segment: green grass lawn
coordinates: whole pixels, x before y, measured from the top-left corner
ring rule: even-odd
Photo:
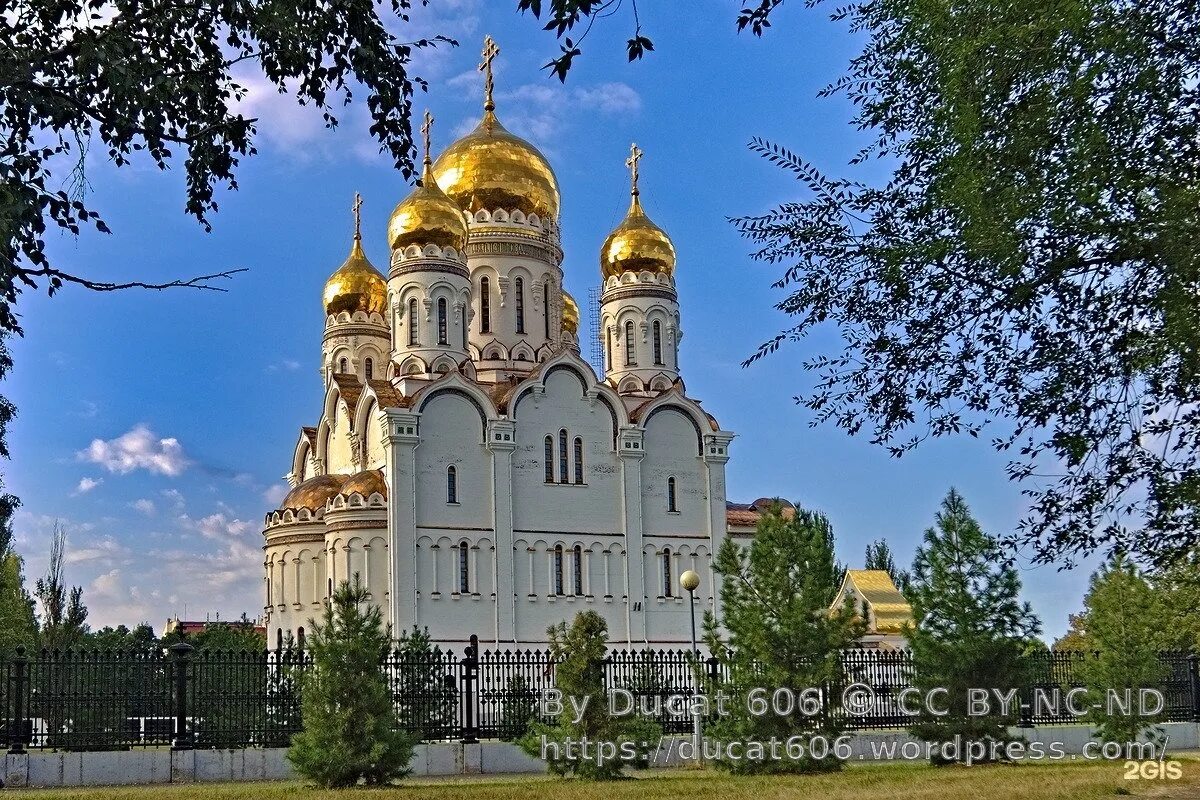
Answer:
[[[482,777],[466,779],[413,779],[390,789],[321,791],[295,783],[199,784],[167,786],[40,790],[6,790],[6,794],[30,800],[202,800],[472,800],[677,800],[693,796],[699,800],[848,800],[1013,800],[1087,800],[1125,795],[1164,799],[1200,798],[1200,761],[1183,759],[1181,780],[1125,780],[1123,762],[1039,764],[939,768],[913,764],[854,765],[837,775],[784,777],[732,777],[711,771],[693,770],[657,771],[639,774],[634,780],[605,783],[588,783],[539,777]]]

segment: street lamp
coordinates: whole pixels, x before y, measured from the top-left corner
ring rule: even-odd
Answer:
[[[701,738],[702,722],[698,699],[700,695],[700,658],[696,638],[695,611],[695,590],[699,587],[700,577],[695,571],[689,569],[681,574],[679,580],[681,587],[688,592],[689,598],[691,633],[691,643],[694,662],[693,691],[693,729],[695,753],[698,761],[702,759]]]

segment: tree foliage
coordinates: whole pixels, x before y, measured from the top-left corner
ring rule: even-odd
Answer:
[[[826,421],[902,454],[929,437],[994,430],[993,446],[1012,455],[1008,471],[1030,498],[1031,510],[1016,535],[1044,562],[1105,548],[1167,560],[1196,542],[1200,523],[1200,253],[1194,245],[1200,233],[1200,6],[1183,0],[971,3],[952,5],[889,0],[851,3],[833,13],[866,38],[865,49],[824,93],[845,95],[859,109],[855,122],[872,137],[853,164],[882,159],[890,175],[872,184],[830,175],[781,145],[755,139],[751,148],[801,181],[806,197],[734,222],[757,247],[756,259],[784,267],[782,308],[796,322],[762,346],[751,362],[824,326],[840,331],[843,350],[820,352],[805,363],[819,378],[801,402]]]
[[[1096,725],[1098,738],[1105,741],[1134,741],[1162,719],[1162,715],[1143,716],[1138,713],[1138,690],[1144,688],[1162,689],[1167,673],[1159,653],[1178,644],[1180,632],[1170,624],[1164,597],[1155,590],[1137,567],[1123,557],[1116,557],[1092,576],[1084,610],[1087,643],[1095,652],[1095,657],[1086,659],[1080,668],[1080,677],[1088,689],[1089,721]],[[1126,710],[1110,702],[1110,690],[1122,698],[1127,690],[1131,693],[1132,704]]]
[[[869,544],[866,548],[864,562],[864,570],[879,570],[887,572],[896,586],[902,593],[906,592],[911,581],[911,576],[908,571],[898,569],[889,546],[883,538]]]
[[[1018,723],[1018,708],[1010,705],[1003,714],[992,694],[994,714],[972,715],[968,709],[969,689],[1008,691],[1023,684],[1026,676],[1025,655],[1040,627],[1028,603],[1019,602],[1020,582],[1017,571],[995,538],[985,533],[972,516],[963,498],[953,488],[943,501],[934,526],[926,530],[914,561],[912,582],[907,597],[913,607],[914,625],[906,629],[914,667],[914,684],[924,695],[938,688],[946,691],[939,700],[949,713],[935,716],[925,707],[911,730],[914,735],[929,742],[949,742],[959,735],[963,741],[999,743],[1010,741],[1008,726]],[[947,751],[934,760],[958,760],[965,751]]]
[[[302,707],[303,731],[294,737],[287,757],[299,773],[323,788],[341,788],[359,784],[384,785],[407,775],[417,737],[400,727],[380,661],[391,645],[391,632],[383,625],[381,610],[369,600],[368,593],[356,574],[353,583],[342,582],[325,605],[322,621],[315,626],[306,643],[312,654],[312,664],[302,677]]]
[[[67,650],[80,644],[89,630],[86,621],[88,611],[82,600],[82,587],[78,586],[68,588],[65,584],[64,571],[64,560],[66,548],[66,532],[56,520],[53,528],[47,575],[37,581],[34,592],[41,610],[40,631],[40,645],[51,650]]]
[[[15,497],[3,492],[3,483],[0,481],[0,656],[11,654],[19,645],[31,649],[35,643],[37,631],[33,599],[25,588],[24,565],[23,560],[13,547],[12,515],[20,503]],[[3,429],[2,399],[0,399],[0,433]],[[3,454],[4,444],[0,434],[0,454]]]
[[[731,538],[725,539],[713,565],[721,580],[721,619],[706,613],[705,640],[711,652],[722,662],[729,679],[719,687],[734,698],[728,705],[729,714],[708,724],[708,732],[724,741],[785,741],[796,735],[806,742],[813,736],[823,736],[832,744],[845,730],[845,715],[839,713],[843,679],[841,655],[864,631],[851,604],[831,610],[842,576],[834,557],[832,526],[823,514],[798,508],[787,518],[777,505],[760,519],[754,539],[745,548]],[[720,760],[717,766],[738,773],[767,772],[808,772],[840,769],[842,763],[831,751],[816,759],[807,750],[801,758]],[[759,687],[789,691],[799,700],[790,713],[753,714],[748,703],[750,691]],[[812,691],[817,687],[830,687],[822,699]]]
[[[595,780],[620,778],[631,759],[622,756],[621,749],[631,747],[640,753],[644,742],[656,742],[661,732],[653,722],[637,714],[623,716],[610,714],[604,675],[607,650],[608,628],[605,619],[592,610],[577,613],[569,628],[564,621],[547,629],[550,655],[555,662],[554,684],[563,696],[563,711],[554,725],[534,721],[518,744],[534,758],[543,758],[543,742],[549,744],[545,751],[548,770],[553,774]],[[596,753],[597,743],[610,743],[617,750],[610,755]],[[587,706],[578,722],[570,698]],[[590,751],[581,754],[578,744],[584,740],[590,743]]]

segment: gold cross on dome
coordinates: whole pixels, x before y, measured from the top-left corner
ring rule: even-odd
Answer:
[[[424,124],[419,128],[423,138],[424,152],[424,161],[428,164],[431,160],[431,130],[434,118],[427,108],[424,114]]]
[[[478,69],[485,73],[485,110],[489,111],[494,110],[493,91],[494,86],[492,62],[501,52],[490,34],[485,37],[482,55],[483,61],[479,64]]]
[[[631,144],[630,156],[625,163],[631,172],[631,193],[635,195],[639,194],[638,184],[639,178],[639,168],[638,163],[643,156],[643,152],[635,143]]]
[[[361,224],[360,211],[362,204],[361,195],[356,191],[352,208],[355,226],[354,239],[357,241],[361,239]]]

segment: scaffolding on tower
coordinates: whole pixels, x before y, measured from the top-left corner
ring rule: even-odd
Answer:
[[[600,310],[602,287],[596,286],[588,289],[588,303],[589,323],[587,328],[590,332],[589,361],[598,376],[604,376],[605,372],[604,365],[603,340],[601,329],[601,323]]]

